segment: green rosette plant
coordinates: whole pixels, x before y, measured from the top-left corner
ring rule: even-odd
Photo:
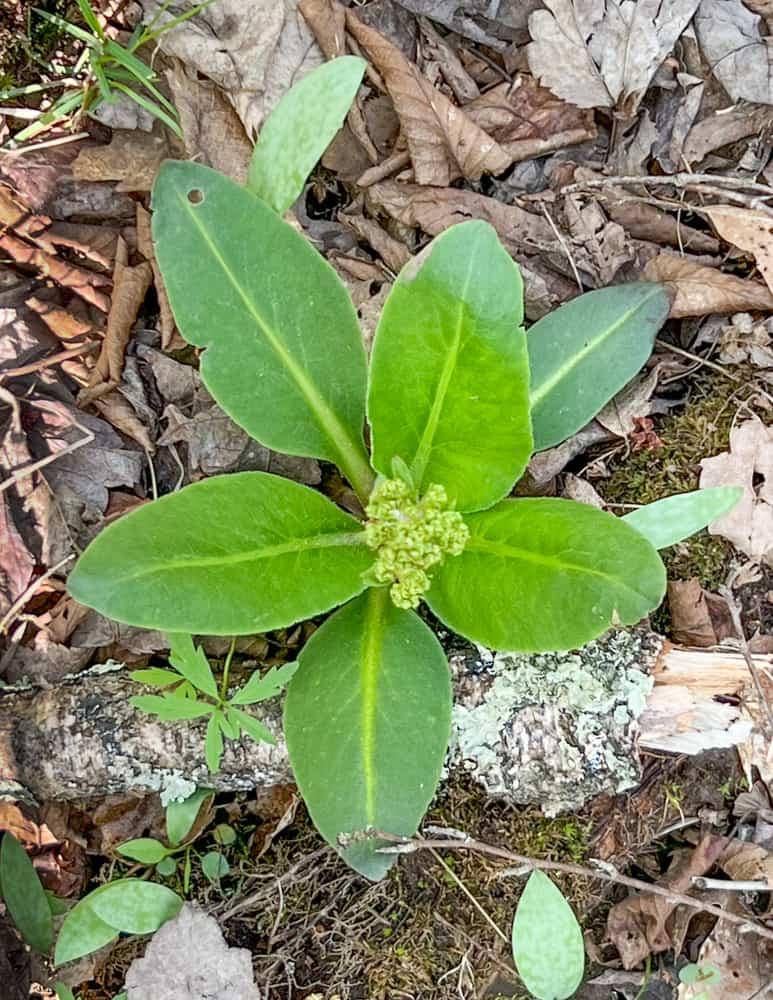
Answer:
[[[270,449],[336,463],[359,497],[363,513],[356,517],[308,487],[257,471],[214,477],[147,504],[106,528],[82,555],[68,582],[75,598],[116,620],[172,633],[235,635],[269,631],[332,611],[303,648],[285,700],[284,729],[294,773],[316,826],[354,868],[371,878],[382,877],[395,857],[379,853],[379,839],[357,835],[372,828],[412,836],[436,790],[449,738],[452,694],[447,661],[439,642],[418,612],[422,601],[451,629],[488,647],[525,652],[579,647],[614,625],[636,623],[660,603],[665,589],[665,569],[648,535],[646,516],[637,525],[567,499],[508,499],[534,449],[561,441],[585,424],[642,366],[668,310],[668,295],[660,285],[635,283],[584,295],[524,331],[521,275],[490,226],[480,220],[461,223],[436,238],[401,271],[386,301],[368,363],[353,304],[334,270],[280,214],[301,192],[305,176],[338,127],[363,75],[363,61],[346,56],[322,67],[300,103],[291,91],[264,127],[245,188],[196,162],[166,162],[153,187],[153,233],[157,255],[179,330],[200,351],[200,371],[207,388],[232,419]],[[735,494],[720,492],[671,500],[670,521],[696,531],[729,507]],[[276,171],[274,154],[304,169]],[[318,132],[298,128],[299,118],[313,120],[317,109]]]

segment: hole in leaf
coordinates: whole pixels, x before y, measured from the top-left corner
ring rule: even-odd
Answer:
[[[204,195],[202,191],[198,189],[193,189],[189,191],[187,196],[188,200],[192,204],[201,204],[204,200]]]

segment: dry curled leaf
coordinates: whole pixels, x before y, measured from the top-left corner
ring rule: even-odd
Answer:
[[[470,180],[478,179],[485,173],[496,175],[501,173],[512,163],[512,158],[493,138],[475,124],[467,114],[432,85],[398,48],[347,10],[346,15],[347,28],[379,71],[394,103],[410,155],[417,184],[444,186],[460,174]]]
[[[702,52],[713,73],[734,101],[746,101],[764,104],[773,104],[773,51],[762,21],[742,0],[701,0],[695,19],[695,27]]]
[[[663,252],[647,263],[643,276],[648,280],[666,283],[674,294],[670,314],[672,318],[710,315],[714,313],[729,313],[750,310],[773,310],[773,295],[767,287],[758,282],[725,273],[717,269],[696,263],[688,258]]]
[[[718,645],[723,639],[734,635],[735,631],[727,604],[722,598],[703,589],[697,577],[686,581],[674,580],[668,582],[668,601],[672,624],[672,635],[675,642],[691,647],[706,648]]]
[[[729,485],[742,487],[745,493],[731,511],[710,525],[709,533],[727,538],[742,552],[755,561],[773,565],[773,428],[766,427],[756,415],[749,420],[737,425],[730,432],[730,451],[701,461],[700,487],[704,488]]]
[[[531,70],[555,95],[585,108],[615,107],[627,114],[633,114],[656,72],[693,16],[700,0],[639,0],[635,3],[603,0],[590,4],[582,0],[545,0],[546,10],[535,11],[529,19],[529,29],[533,40],[526,50]]]
[[[721,238],[742,250],[753,254],[760,272],[769,288],[773,293],[773,218],[769,215],[734,206],[713,206],[704,210]]]

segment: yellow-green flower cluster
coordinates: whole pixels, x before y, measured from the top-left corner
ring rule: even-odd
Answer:
[[[395,605],[402,608],[415,608],[430,585],[429,570],[449,555],[460,555],[470,534],[459,513],[450,509],[447,494],[441,485],[432,484],[420,500],[410,486],[401,479],[385,479],[375,487],[366,510],[368,517],[365,530],[367,544],[378,553],[372,576],[374,582],[391,585],[390,595]]]

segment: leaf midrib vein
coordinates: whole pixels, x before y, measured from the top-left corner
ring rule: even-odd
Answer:
[[[226,566],[312,550],[342,546],[364,544],[364,531],[319,534],[227,554],[170,559],[149,567],[145,567],[122,577],[117,582],[128,582],[163,572],[172,572],[177,569],[188,570],[210,566]]]
[[[530,407],[532,411],[541,403],[545,396],[549,393],[575,368],[602,343],[617,332],[619,328],[629,321],[649,298],[649,295],[639,301],[595,338],[590,340],[582,350],[575,354],[567,361],[561,365],[535,390],[530,393]]]

